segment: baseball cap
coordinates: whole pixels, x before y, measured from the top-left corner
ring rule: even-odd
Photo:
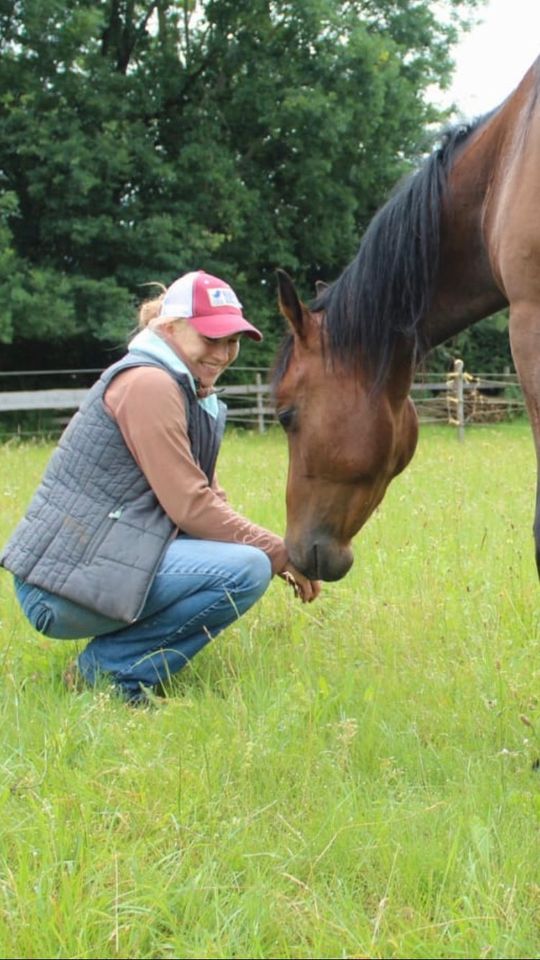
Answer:
[[[258,341],[263,339],[263,334],[243,317],[242,306],[232,288],[222,280],[203,271],[199,270],[185,274],[170,285],[164,295],[157,321],[181,318],[186,318],[201,335],[211,338],[221,338],[237,333],[244,333],[251,338]]]

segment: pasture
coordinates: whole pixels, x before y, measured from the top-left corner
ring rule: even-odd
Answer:
[[[462,444],[450,428],[422,426],[417,454],[354,542],[355,563],[345,580],[324,585],[322,599],[304,608],[278,579],[258,606],[201,653],[176,680],[165,705],[154,710],[130,710],[103,691],[66,693],[59,678],[76,645],[41,638],[24,622],[13,601],[9,576],[0,573],[1,660],[1,773],[0,956],[7,958],[530,958],[540,955],[540,695],[539,588],[534,561],[532,526],[535,492],[535,454],[527,422],[470,428]],[[265,435],[227,433],[218,475],[233,504],[252,519],[281,532],[285,522],[286,442],[274,428]],[[7,444],[0,448],[0,539],[4,541],[27,502],[52,448],[44,444]]]

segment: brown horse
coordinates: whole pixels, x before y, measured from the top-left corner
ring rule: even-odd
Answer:
[[[352,564],[351,541],[382,499],[391,480],[408,464],[416,448],[417,420],[409,392],[416,366],[431,348],[508,305],[510,309],[510,340],[514,361],[525,396],[540,463],[540,56],[516,89],[497,109],[473,123],[446,131],[441,145],[408,180],[398,187],[370,223],[357,254],[335,282],[319,292],[310,308],[301,302],[288,275],[278,270],[279,303],[291,329],[277,357],[273,385],[277,415],[287,434],[289,449],[286,539],[293,563],[308,577],[334,581],[344,576]],[[535,526],[536,556],[540,572],[540,496],[538,492]]]

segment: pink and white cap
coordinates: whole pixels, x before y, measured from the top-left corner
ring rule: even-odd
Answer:
[[[251,338],[258,341],[263,339],[263,334],[243,317],[242,306],[232,288],[222,280],[203,271],[195,271],[186,274],[175,281],[168,287],[162,301],[159,315],[156,319],[158,324],[162,321],[183,318],[188,319],[190,324],[203,336],[216,339],[238,333],[244,333]]]

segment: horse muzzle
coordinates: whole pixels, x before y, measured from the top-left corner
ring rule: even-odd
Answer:
[[[285,540],[291,561],[304,576],[311,580],[336,581],[342,579],[349,571],[353,563],[353,554],[350,546],[341,544],[324,536],[297,541],[289,540],[286,536]]]

